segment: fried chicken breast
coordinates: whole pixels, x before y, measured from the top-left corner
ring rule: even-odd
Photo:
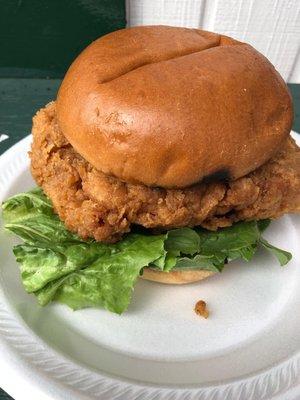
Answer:
[[[212,230],[228,226],[240,220],[276,218],[285,213],[300,211],[300,150],[292,138],[288,138],[278,153],[268,162],[248,175],[233,181],[204,182],[182,189],[169,189],[150,187],[140,184],[127,183],[99,171],[77,153],[59,129],[56,116],[56,103],[52,102],[38,112],[33,121],[33,142],[30,154],[32,175],[52,201],[56,212],[65,223],[68,229],[76,233],[83,238],[92,237],[99,241],[114,242],[120,239],[124,233],[129,232],[134,223],[147,228],[153,228],[161,230],[185,226],[200,226]]]

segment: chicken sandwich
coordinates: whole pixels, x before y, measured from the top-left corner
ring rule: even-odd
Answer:
[[[33,120],[33,142],[30,154],[32,175],[44,193],[36,190],[3,205],[8,218],[7,227],[25,239],[25,243],[14,252],[24,271],[37,254],[51,260],[50,251],[55,252],[55,275],[46,267],[33,275],[23,273],[26,290],[36,293],[42,305],[53,299],[65,302],[74,308],[101,304],[112,311],[121,312],[127,307],[132,286],[138,276],[165,283],[185,283],[199,280],[221,270],[228,261],[238,258],[250,261],[259,244],[273,252],[283,265],[290,259],[290,254],[270,245],[261,235],[270,220],[287,213],[300,211],[300,151],[290,135],[293,117],[291,96],[285,83],[270,62],[251,46],[226,36],[199,30],[161,26],[144,26],[117,31],[100,38],[87,47],[71,65],[61,85],[56,99],[38,112]],[[18,232],[10,216],[23,206],[27,200],[28,214],[34,212],[56,222],[56,232],[49,234],[53,245],[39,245]],[[59,236],[64,230],[66,239]],[[67,259],[58,262],[60,255]]]

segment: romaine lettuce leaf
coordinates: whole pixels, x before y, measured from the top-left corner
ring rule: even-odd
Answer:
[[[157,257],[164,252],[164,235],[146,236],[132,234],[123,240],[117,250],[103,256],[99,258],[86,268],[72,273],[60,279],[50,283],[36,294],[41,305],[46,305],[49,301],[54,300],[65,303],[73,309],[77,309],[92,306],[103,306],[109,310],[120,314],[128,307],[135,282],[142,268],[148,265]]]
[[[189,228],[179,229],[168,232],[168,236],[166,242],[167,255],[166,260],[168,259],[169,253],[168,249],[171,249],[171,255],[176,255],[175,262],[173,257],[171,268],[166,269],[203,269],[220,272],[228,261],[240,258],[246,261],[251,260],[257,250],[257,246],[261,233],[255,220],[250,222],[240,222],[230,227],[221,229],[217,231],[209,231],[198,228],[194,230]],[[196,241],[194,235],[198,236]],[[177,232],[175,236],[173,232]],[[174,242],[172,234],[175,238]],[[177,238],[185,238],[180,240]],[[185,254],[185,257],[180,257]]]
[[[6,201],[2,205],[3,215],[7,224],[12,221],[16,223],[24,218],[26,219],[30,218],[31,213],[36,216],[38,214],[49,215],[53,216],[54,214],[52,205],[50,201],[43,192],[40,188],[35,188],[27,192],[18,194],[11,197]]]
[[[199,251],[200,245],[200,238],[196,231],[190,228],[179,228],[181,229],[176,229],[168,231],[167,238],[165,242],[165,247],[166,251],[177,255],[184,254],[190,254],[192,255]]]
[[[51,244],[51,247],[39,247],[38,245],[26,244],[16,245],[13,250],[17,261],[20,265],[20,268],[23,284],[27,292],[34,292],[42,288],[48,283],[54,280],[77,270],[87,267],[97,259],[111,253],[109,247],[101,243],[80,243],[76,244],[70,243],[71,244],[59,245]]]
[[[268,241],[261,237],[259,241],[260,244],[267,250],[277,258],[281,266],[283,266],[287,264],[292,258],[292,254],[288,252],[278,248],[270,244]]]
[[[227,228],[220,229],[216,231],[208,231],[200,228],[197,232],[198,232],[200,239],[200,250],[201,254],[213,254],[220,253],[239,252],[240,250],[256,244],[260,236],[260,232],[257,225],[257,221],[246,221],[244,222],[239,222]]]
[[[262,232],[268,227],[269,221],[240,222],[230,227],[213,232],[198,228],[184,228],[174,229],[160,235],[155,235],[150,232],[131,233],[115,244],[107,244],[96,242],[92,239],[84,240],[67,230],[53,210],[51,203],[40,188],[14,196],[2,204],[5,228],[19,236],[25,242],[14,247],[14,253],[20,266],[22,281],[27,292],[34,293],[37,297],[39,304],[44,305],[53,300],[64,303],[75,309],[92,306],[102,306],[113,312],[122,313],[128,306],[136,279],[143,272],[143,268],[149,266],[167,272],[173,269],[180,270],[200,269],[219,273],[228,261],[236,259],[251,260],[259,245],[271,252],[278,258],[281,265],[285,265],[291,258],[291,254],[274,247],[261,237]]]
[[[196,256],[192,257],[181,257],[177,259],[176,265],[173,270],[187,269],[185,270],[196,270],[194,269],[206,270],[214,272],[220,272],[223,268],[225,262],[223,258],[220,262],[220,260],[213,256],[203,255],[197,254]]]

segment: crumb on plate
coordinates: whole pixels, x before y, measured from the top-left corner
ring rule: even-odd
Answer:
[[[206,319],[209,317],[209,312],[207,308],[206,302],[202,300],[200,300],[195,304],[195,308],[194,309],[196,314],[201,316]]]

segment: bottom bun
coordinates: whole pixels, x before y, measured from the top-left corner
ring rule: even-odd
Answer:
[[[208,277],[214,274],[214,272],[202,270],[175,271],[167,272],[158,271],[150,268],[145,268],[143,271],[143,275],[139,276],[143,279],[162,283],[167,284],[185,284],[194,282],[199,281]]]

